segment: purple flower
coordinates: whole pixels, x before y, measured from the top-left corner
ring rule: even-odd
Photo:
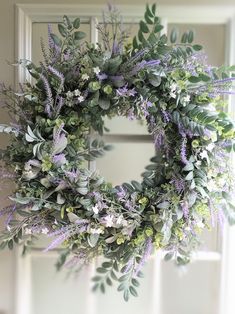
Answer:
[[[73,268],[74,267],[79,265],[77,264],[83,264],[84,262],[84,256],[85,258],[84,254],[81,253],[81,254],[73,256],[70,260],[65,263],[65,267],[69,268]]]
[[[129,272],[133,267],[134,263],[134,257],[133,257],[129,259],[128,263],[127,263],[123,272],[125,274]]]
[[[40,76],[43,82],[44,87],[46,94],[47,97],[46,102],[46,109],[45,107],[46,112],[50,118],[51,116],[51,109],[53,106],[53,97],[51,89],[48,81],[46,77],[42,74],[40,75],[42,76]]]
[[[117,89],[117,95],[118,95],[122,97],[126,97],[135,96],[137,92],[136,92],[134,88],[130,89],[127,88],[128,84],[127,83],[124,87]]]
[[[58,102],[56,110],[56,114],[58,115],[60,113],[61,109],[63,106],[65,102],[65,99],[63,97],[59,96]]]
[[[153,104],[149,101],[145,100],[141,105],[140,107],[141,107],[143,113],[145,118],[148,116],[149,116],[149,111],[147,110],[153,106]]]
[[[51,35],[52,33],[52,25],[50,24],[48,24],[48,46],[52,49],[54,49],[54,45],[55,45]]]
[[[183,201],[185,202],[181,203],[181,206],[183,213],[184,218],[187,219],[189,218],[189,209],[187,201]]]
[[[62,91],[64,84],[65,78],[63,74],[56,69],[50,65],[49,64],[48,69],[49,71],[59,78],[60,82],[59,91]]]
[[[132,201],[130,200],[126,200],[124,204],[125,208],[129,210],[130,211],[132,211],[134,209],[134,205]]]
[[[60,139],[61,133],[62,132],[64,127],[64,123],[60,123],[62,124],[58,127],[58,129],[53,136],[53,141],[54,145],[56,145]]]
[[[165,139],[165,133],[163,129],[159,129],[155,131],[154,134],[154,143],[156,148],[159,149],[164,145]]]
[[[185,189],[185,183],[184,179],[180,178],[176,178],[176,177],[174,178],[169,182],[174,185],[178,193],[180,193],[184,191]]]
[[[65,174],[69,179],[71,182],[77,181],[76,180],[78,177],[80,173],[78,169],[75,170],[69,171],[64,172],[66,173]]]
[[[96,75],[99,80],[102,81],[108,78],[107,74],[103,73],[99,73]]]
[[[122,187],[124,186],[118,186],[116,190],[116,194],[118,199],[121,200],[125,198],[126,196],[126,190]]]
[[[139,71],[145,68],[152,68],[160,64],[160,60],[150,60],[148,61],[145,60],[141,61],[142,62],[136,64],[132,70],[128,73],[131,76],[136,75]]]
[[[132,108],[128,110],[127,115],[129,120],[132,121],[136,119],[136,114],[135,116],[134,108]]]
[[[54,155],[53,158],[53,162],[56,166],[60,167],[61,166],[67,162],[65,155],[66,154],[57,154],[59,155]]]
[[[168,111],[162,110],[161,111],[163,118],[164,123],[166,123],[170,122],[171,118],[171,117],[170,113],[166,112]]]
[[[152,243],[152,239],[149,237],[148,237],[145,243],[145,246],[143,255],[135,271],[135,276],[137,276],[150,256],[152,252],[153,247]]]
[[[184,137],[183,136],[180,150],[181,161],[185,164],[187,164],[188,163],[186,151],[187,139],[188,138]]]
[[[44,252],[48,252],[50,250],[54,249],[59,246],[66,240],[75,235],[78,234],[85,232],[87,228],[86,224],[82,226],[74,224],[71,224],[66,227],[62,227],[61,229],[57,230],[54,232],[48,234],[49,237],[53,236],[57,236],[51,243],[44,251]]]

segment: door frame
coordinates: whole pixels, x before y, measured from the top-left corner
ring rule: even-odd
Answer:
[[[15,60],[26,59],[31,60],[32,56],[32,33],[33,23],[42,22],[59,22],[64,14],[73,17],[80,16],[82,21],[90,23],[91,27],[91,41],[95,44],[98,40],[98,36],[96,28],[97,23],[102,19],[102,14],[103,6],[99,5],[43,4],[15,4],[15,11],[16,24],[15,31]],[[226,64],[235,64],[235,6],[200,6],[162,5],[157,7],[158,14],[162,19],[162,23],[166,28],[168,23],[191,24],[222,24],[226,26]],[[214,252],[199,252],[194,258],[201,261],[210,261],[221,260],[221,265],[220,306],[220,314],[234,314],[235,300],[233,293],[235,290],[235,253],[234,245],[235,241],[235,227],[226,227],[222,241],[222,245],[221,254]],[[46,256],[51,256],[50,253],[32,253],[23,259],[18,249],[16,252],[15,264],[16,274],[15,309],[14,314],[32,314],[31,309],[31,262],[34,254],[50,254]],[[161,287],[160,283],[161,273],[160,269],[161,255],[159,253],[153,270],[154,287],[153,312],[161,314],[161,304],[157,301]],[[126,22],[137,22],[142,18],[145,8],[143,5],[120,5],[119,8]],[[30,77],[26,70],[22,67],[17,67],[15,75],[15,84],[22,82],[29,81]],[[229,98],[229,110],[234,119],[235,117],[235,111],[232,107],[232,103],[235,99]],[[89,310],[89,313],[95,314],[95,303],[94,298],[88,301],[93,304],[93,308]],[[235,162],[233,162],[235,169]]]

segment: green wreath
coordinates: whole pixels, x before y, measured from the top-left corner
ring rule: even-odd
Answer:
[[[111,6],[98,29],[104,42],[95,46],[82,40],[86,34],[79,31],[80,23],[79,17],[72,22],[66,15],[58,27],[61,39],[49,30],[49,52],[42,43],[44,62],[38,67],[28,60],[21,60],[20,65],[25,67],[34,79],[34,83],[27,82],[16,92],[2,84],[1,93],[13,119],[11,125],[0,125],[0,131],[13,134],[9,145],[1,154],[5,165],[1,171],[2,179],[15,181],[15,193],[8,198],[14,203],[0,211],[1,215],[7,215],[7,228],[2,237],[1,249],[7,246],[12,249],[15,243],[22,243],[25,252],[35,237],[41,233],[56,237],[45,250],[54,249],[62,244],[64,249],[58,261],[58,269],[64,264],[78,268],[101,255],[106,259],[97,270],[98,274],[94,279],[94,290],[99,289],[104,293],[106,285],[112,285],[112,281],[119,281],[118,291],[123,291],[125,300],[131,295],[137,296],[138,277],[142,277],[141,268],[155,249],[164,249],[167,260],[173,258],[180,264],[186,264],[199,241],[200,231],[227,217],[230,222],[234,222],[234,207],[229,196],[233,187],[232,176],[228,165],[229,153],[234,147],[234,124],[222,109],[226,104],[221,95],[233,93],[231,84],[234,78],[228,74],[235,68],[214,68],[205,64],[201,46],[193,44],[193,31],[183,34],[181,42],[177,43],[177,32],[173,31],[169,40],[161,32],[163,27],[155,14],[156,6],[147,7],[137,35],[131,44],[125,44],[127,36],[122,27],[120,13]],[[146,121],[149,133],[153,137],[156,153],[144,172],[142,182],[133,181],[114,187],[103,179],[99,174],[88,169],[86,163],[102,156],[109,148],[97,134],[102,135],[105,128],[103,119],[107,117],[121,116]]]

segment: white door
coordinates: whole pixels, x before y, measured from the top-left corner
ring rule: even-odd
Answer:
[[[54,267],[56,259],[56,252],[42,253],[39,244],[25,260],[18,259],[18,289],[16,314],[106,314],[110,313],[115,314],[121,313],[128,314],[190,314],[230,314],[229,309],[226,313],[220,308],[223,301],[224,288],[221,283],[224,272],[222,249],[220,237],[220,231],[215,228],[211,233],[205,232],[202,236],[204,241],[192,264],[186,267],[177,268],[172,263],[163,261],[160,253],[157,253],[145,267],[145,277],[139,290],[139,298],[133,299],[128,303],[123,302],[121,295],[114,289],[109,291],[104,295],[91,293],[90,277],[94,274],[95,265],[88,266],[76,277],[66,278],[66,271],[57,274]],[[145,126],[137,122],[130,122],[123,118],[108,119],[106,125],[110,130],[109,135],[105,135],[106,141],[114,145],[116,150],[107,153],[105,157],[97,161],[96,167],[105,178],[114,184],[119,184],[126,181],[140,179],[140,175],[154,151],[153,145],[147,133]],[[32,32],[32,44],[27,42],[24,34],[18,34],[26,46],[24,50],[18,50],[22,57],[25,52],[36,62],[41,59],[40,54],[39,38],[44,37],[46,43],[47,22],[53,22],[52,26],[56,28],[56,22],[64,12],[74,16],[76,11],[81,15],[83,23],[82,28],[88,35],[89,41],[99,40],[95,28],[97,9],[101,12],[102,8],[94,8],[83,6],[82,8],[65,6],[60,8],[51,6],[44,9],[42,4],[41,9],[25,5],[19,8],[19,18],[27,22],[29,26],[21,25],[23,30],[27,30],[28,26]],[[217,66],[225,62],[227,33],[225,21],[207,18],[203,21],[200,11],[195,12],[194,19],[195,23],[191,25],[184,18],[184,24],[179,24],[179,16],[183,16],[182,9],[175,7],[174,11],[170,9],[171,18],[167,24],[167,10],[163,11],[162,17],[169,30],[175,26],[174,17],[180,30],[193,29],[197,32],[196,41],[205,45],[209,57],[207,62]],[[135,14],[138,20],[145,8],[134,11],[131,7],[126,7],[124,11],[128,23],[133,23],[132,31],[136,29]],[[25,73],[19,72],[20,80],[25,77]]]

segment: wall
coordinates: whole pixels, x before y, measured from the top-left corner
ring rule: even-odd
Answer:
[[[0,0],[0,75],[0,82],[3,81],[8,85],[13,85],[14,81],[14,68],[8,65],[7,61],[14,62],[14,44],[15,40],[14,7],[15,3],[48,3],[48,0]],[[14,252],[4,251],[6,252],[0,252],[0,314],[13,314],[14,280]],[[190,0],[159,0],[157,4],[203,4],[201,5],[208,4],[234,4],[234,0],[211,0]],[[71,3],[75,4],[88,2],[85,0],[50,0],[50,3]],[[120,0],[115,2],[118,4],[143,4],[144,0]],[[5,201],[6,190],[0,190],[1,208]],[[8,120],[7,114],[1,109],[1,118],[0,122],[3,123]],[[7,144],[7,138],[0,135],[0,148]],[[104,4],[108,1],[103,0],[90,0],[90,3],[106,5]],[[155,1],[147,1],[151,3]]]

